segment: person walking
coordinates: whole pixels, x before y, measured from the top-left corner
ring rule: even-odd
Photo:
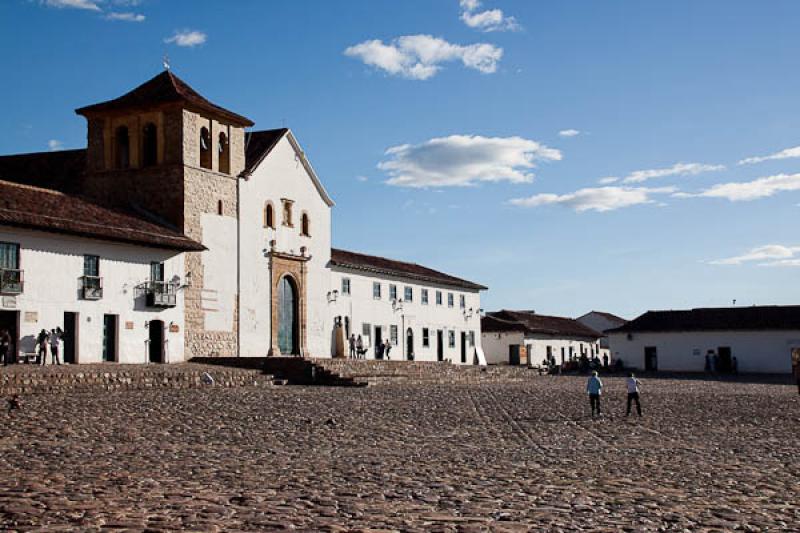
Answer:
[[[38,347],[37,351],[39,358],[40,365],[44,366],[46,361],[47,349],[48,344],[49,340],[49,336],[48,332],[43,328],[38,335],[37,338]]]
[[[59,326],[55,329],[51,330],[49,337],[52,364],[61,364],[59,357],[59,352],[61,337],[63,332]]]
[[[351,334],[349,341],[349,357],[352,359],[356,357],[356,339],[355,334]]]
[[[602,382],[598,376],[598,371],[593,371],[587,382],[586,389],[589,396],[592,415],[593,419],[595,416],[595,411],[599,415],[601,415],[601,410],[600,397],[603,386]]]
[[[0,332],[0,358],[2,361],[2,365],[6,367],[9,362],[10,356],[9,352],[11,340],[8,330],[2,329]]]
[[[384,343],[384,354],[387,360],[391,359],[389,355],[391,350],[391,345],[389,341],[389,339],[386,339]]]
[[[363,340],[361,335],[357,336],[356,347],[357,358],[359,359],[363,358],[364,352],[364,347]]]
[[[632,402],[635,402],[637,410],[638,416],[642,417],[642,411],[639,396],[641,382],[635,378],[634,373],[630,373],[628,378],[626,379],[627,395],[627,402],[626,417],[630,415],[631,411]]]
[[[800,394],[800,348],[795,348],[792,352],[792,366],[793,372],[796,382],[798,389],[798,394]]]

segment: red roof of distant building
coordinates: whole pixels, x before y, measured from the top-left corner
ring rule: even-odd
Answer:
[[[571,318],[543,315],[530,311],[522,311],[502,310],[488,313],[481,319],[481,330],[487,332],[501,332],[516,331],[528,333],[544,334],[554,336],[566,336],[597,339],[604,335],[592,329]]]
[[[800,330],[800,306],[753,306],[749,307],[699,308],[684,310],[649,311],[618,328],[607,330],[606,333],[623,332],[673,332],[696,331],[726,331],[730,330],[747,331],[786,330]]]

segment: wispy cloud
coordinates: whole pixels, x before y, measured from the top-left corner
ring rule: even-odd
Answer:
[[[724,165],[715,165],[696,163],[677,163],[672,166],[667,168],[644,170],[638,170],[631,173],[623,179],[623,183],[640,183],[651,179],[675,176],[687,176],[696,175],[707,172],[718,171],[726,169]]]
[[[346,56],[359,59],[365,64],[379,69],[391,75],[418,80],[429,79],[438,73],[443,63],[455,61],[460,61],[464,66],[486,74],[495,72],[503,53],[503,49],[487,43],[480,43],[463,46],[447,42],[446,40],[428,35],[410,35],[397,38],[388,43],[378,40],[369,40],[347,48],[344,52]]]
[[[581,132],[579,130],[573,129],[567,129],[559,131],[558,135],[561,137],[565,137],[566,138],[578,136]]]
[[[360,182],[367,182],[369,178],[367,176],[359,175],[360,176],[356,176],[356,180]]]
[[[48,147],[50,151],[58,151],[63,149],[63,142],[59,140],[53,139],[48,141]]]
[[[516,198],[509,201],[510,204],[522,207],[537,207],[547,205],[560,205],[571,208],[578,212],[591,211],[606,212],[637,205],[655,203],[651,196],[659,194],[666,194],[675,192],[677,188],[671,187],[652,188],[638,187],[599,187],[581,189],[574,192],[560,195],[549,193],[538,194],[524,198]]]
[[[800,190],[800,174],[778,174],[778,175],[763,177],[748,182],[734,182],[717,184],[699,193],[688,193],[684,192],[676,193],[675,197],[702,197],[723,198],[733,202],[738,201],[750,201],[772,196],[780,192]]]
[[[192,47],[200,45],[206,42],[208,36],[203,32],[195,30],[182,30],[174,32],[173,36],[164,39],[164,42],[183,47]]]
[[[743,159],[738,162],[739,165],[754,164],[772,160],[780,160],[800,157],[800,146],[795,146],[797,147],[788,148],[775,153],[764,156],[756,156]]]
[[[754,263],[760,266],[800,266],[800,246],[789,246],[773,244],[753,248],[741,255],[716,260],[708,261],[708,264],[719,265],[739,265],[743,264]]]
[[[453,135],[446,137],[434,138],[419,144],[406,144],[389,148],[386,152],[387,159],[377,166],[391,176],[387,183],[399,186],[421,188],[432,187],[467,186],[482,182],[500,182],[525,183],[533,180],[534,175],[531,171],[539,161],[558,161],[563,157],[559,150],[550,148],[535,141],[519,137],[486,137],[471,135]]]
[[[66,8],[87,10],[96,11],[101,11],[101,9],[97,2],[90,0],[43,0],[42,4],[48,7],[61,8]]]
[[[493,9],[478,11],[482,4],[479,0],[460,0],[460,6],[462,10],[461,19],[467,26],[484,32],[505,31],[513,31],[521,29],[521,27],[513,16],[506,16],[501,9]]]
[[[146,18],[144,15],[130,12],[111,12],[106,15],[107,20],[134,22],[143,22]]]
[[[602,185],[607,185],[618,182],[620,178],[612,176],[601,178],[597,182]]]

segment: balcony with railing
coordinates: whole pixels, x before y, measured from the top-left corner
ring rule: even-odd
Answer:
[[[164,308],[175,307],[177,304],[177,292],[178,286],[175,282],[167,281],[149,281],[144,283],[144,290],[146,297],[146,303],[148,307],[157,307]]]
[[[21,294],[24,289],[24,274],[23,270],[16,269],[0,268],[0,294],[9,295]]]
[[[86,300],[100,300],[103,296],[103,277],[85,275],[81,277],[82,285],[82,297]]]

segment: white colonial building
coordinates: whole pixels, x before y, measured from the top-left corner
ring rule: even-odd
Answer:
[[[0,157],[0,255],[1,292],[0,327],[10,330],[16,354],[31,352],[40,329],[63,328],[66,358],[73,362],[178,362],[197,356],[243,356],[298,355],[314,357],[346,356],[344,345],[347,334],[361,334],[371,358],[377,341],[388,338],[394,346],[390,357],[472,364],[480,352],[480,291],[486,287],[418,265],[331,248],[331,214],[334,204],[291,130],[244,131],[254,122],[208,101],[171,72],[165,71],[121,97],[76,110],[87,120],[87,149]]]
[[[708,364],[715,373],[729,373],[735,370],[747,373],[788,373],[792,371],[792,352],[800,349],[800,306],[751,306],[753,307],[701,308],[686,310],[649,311],[623,326],[608,331],[611,347],[615,358],[622,359],[625,365],[653,371],[704,372]]]
[[[482,345],[488,364],[541,365],[548,359],[559,365],[576,361],[584,356],[589,359],[602,357],[599,344],[602,334],[570,318],[544,315],[529,311],[502,310],[488,313],[481,319]]]
[[[602,334],[607,330],[620,327],[627,323],[627,320],[613,314],[607,312],[595,311],[591,311],[575,319],[582,324]],[[609,340],[607,335],[603,334],[599,341],[601,354],[601,359],[605,356],[611,358],[611,354]]]

